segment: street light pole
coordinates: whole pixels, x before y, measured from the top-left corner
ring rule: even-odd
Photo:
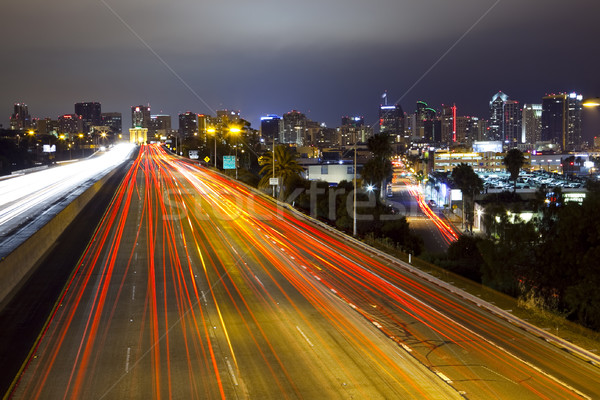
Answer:
[[[237,149],[239,142],[239,141],[236,137],[236,144],[235,149],[236,147],[235,160],[235,171],[236,181],[238,178],[238,174],[237,161],[238,153]],[[237,135],[241,134],[241,129],[237,127],[233,127],[229,129],[229,131],[231,134],[235,134]]]
[[[354,186],[353,191],[353,236],[356,237],[357,235],[357,214],[356,214],[357,186],[357,141],[355,141],[354,148],[354,157],[353,176],[354,174],[353,182]]]
[[[275,177],[275,135],[273,135],[272,157],[272,173],[274,179]],[[276,185],[272,185],[273,187],[273,197],[275,198]]]
[[[214,164],[215,170],[217,167],[217,146],[216,133],[216,129],[213,127],[209,127],[207,130],[207,132],[213,135],[214,135]]]

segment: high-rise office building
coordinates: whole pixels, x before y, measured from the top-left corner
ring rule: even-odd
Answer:
[[[83,127],[86,132],[88,132],[92,126],[98,126],[102,125],[102,121],[101,104],[98,102],[82,102],[80,103],[75,103],[74,108],[75,114],[81,117],[83,123]]]
[[[118,134],[122,132],[122,113],[118,112],[108,112],[101,114],[102,118],[102,125],[109,127],[113,134]]]
[[[414,113],[413,133],[412,133],[414,137],[424,138],[427,140],[432,140],[433,134],[430,129],[427,132],[425,126],[432,127],[434,124],[427,124],[427,121],[431,121],[437,118],[437,114],[436,110],[428,106],[427,102],[421,101],[417,101],[416,106],[415,115]]]
[[[524,104],[522,111],[522,129],[521,140],[523,143],[534,144],[537,142],[541,141],[541,126],[542,104]]]
[[[66,114],[58,117],[58,121],[59,133],[63,134],[72,135],[76,134],[83,133],[83,122],[81,117],[75,114]]]
[[[399,104],[391,105],[384,104],[379,106],[379,133],[388,133],[395,142],[400,142],[404,137],[404,113],[401,106]]]
[[[502,132],[502,139],[505,145],[509,148],[516,147],[518,143],[521,143],[522,128],[521,130],[522,112],[519,102],[510,99],[505,101],[503,107]]]
[[[490,114],[489,123],[488,140],[496,141],[503,140],[502,126],[504,111],[504,103],[509,99],[507,95],[499,90],[492,98],[489,104]]]
[[[31,126],[31,117],[28,111],[28,106],[24,103],[15,103],[13,108],[13,112],[10,118],[10,129],[14,130],[18,130],[29,129]]]
[[[240,119],[240,111],[238,110],[230,110],[224,109],[226,110],[218,110],[216,111],[217,117],[217,119],[224,122],[226,121],[229,123],[237,123]]]
[[[273,114],[269,114],[269,115],[261,117],[261,125],[260,129],[261,133],[261,136],[266,144],[273,143],[274,140],[278,144],[280,139],[280,134],[283,130],[283,119],[279,116]]]
[[[574,93],[562,93],[558,94],[552,94],[544,96],[542,100],[541,131],[542,141],[550,141],[559,145],[563,151],[577,150],[581,146],[582,136],[582,95]]]
[[[196,136],[198,133],[198,115],[195,113],[188,111],[189,112],[182,113],[178,115],[179,121],[179,132],[180,136],[185,137]]]
[[[283,115],[283,130],[280,134],[280,143],[287,144],[295,144],[299,146],[303,146],[307,127],[307,119],[304,114],[296,110],[293,110]]]
[[[487,140],[498,141],[502,141],[506,147],[514,147],[521,142],[521,123],[522,113],[519,102],[508,98],[510,97],[501,91],[493,96],[489,104],[490,110],[490,114],[488,136]]]
[[[149,128],[151,124],[150,106],[139,105],[139,106],[131,106],[131,112],[132,128]]]
[[[442,111],[440,119],[441,121],[441,142],[444,144],[450,144],[455,143],[457,139],[456,132],[457,134],[457,125],[456,127],[457,119],[457,109],[456,105],[442,105]]]
[[[165,136],[169,134],[171,130],[171,115],[160,114],[158,115],[151,115],[151,121],[150,126],[148,129],[148,133],[150,136],[155,135],[161,136]]]
[[[339,129],[338,145],[343,146],[353,145],[354,143],[361,142],[365,142],[370,135],[370,131],[367,126],[364,125],[364,117],[360,116],[356,116],[352,117],[344,116],[341,120],[342,123]]]

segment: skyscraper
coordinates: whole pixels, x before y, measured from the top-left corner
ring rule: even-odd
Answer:
[[[66,115],[59,116],[58,119],[59,133],[64,134],[70,135],[82,133],[83,129],[83,122],[80,116],[73,114],[64,114]]]
[[[504,111],[504,103],[508,100],[508,96],[504,92],[499,91],[492,98],[489,104],[490,113],[489,126],[489,135],[488,140],[503,140],[502,128],[502,124]]]
[[[444,144],[450,144],[456,142],[456,133],[457,129],[456,124],[457,107],[454,105],[451,106],[447,105],[442,105],[441,124],[441,142]]]
[[[261,135],[264,140],[266,144],[272,143],[274,141],[278,143],[280,138],[280,134],[283,130],[283,121],[281,117],[276,115],[271,114],[266,116],[261,117]]]
[[[510,148],[514,147],[521,142],[521,127],[522,113],[519,102],[509,99],[504,102],[503,107],[502,130],[502,138],[504,145]]]
[[[414,127],[413,136],[427,139],[428,140],[432,140],[433,136],[432,132],[428,131],[426,133],[426,125],[433,126],[432,124],[427,124],[426,120],[427,121],[431,121],[436,119],[437,113],[435,109],[429,107],[426,102],[422,101],[417,101],[416,106]]]
[[[106,113],[102,113],[102,125],[106,126],[110,128],[111,132],[116,134],[122,132],[122,114],[119,112],[110,112]]]
[[[521,141],[525,143],[532,144],[541,141],[541,126],[542,104],[524,104],[522,111],[522,130]]]
[[[489,104],[490,110],[489,131],[487,140],[502,141],[507,147],[515,147],[521,140],[521,121],[522,113],[518,102],[509,98],[506,94],[500,91],[493,96]]]
[[[149,128],[151,121],[150,106],[138,105],[140,106],[132,106],[131,110],[132,114],[132,128]]]
[[[92,126],[98,126],[102,125],[102,121],[101,104],[98,102],[84,102],[80,103],[75,103],[74,108],[75,114],[81,117],[83,124],[84,129],[87,133]]]
[[[195,113],[189,111],[184,113],[179,114],[179,133],[183,138],[187,137],[194,136],[198,134],[198,115]]]
[[[541,131],[542,140],[552,142],[557,144],[561,147],[563,151],[576,150],[581,146],[582,134],[582,128],[581,124],[582,114],[582,95],[574,93],[562,93],[558,94],[552,94],[544,96],[542,100]]]
[[[14,130],[18,130],[29,129],[31,126],[31,118],[28,112],[28,106],[24,103],[14,103],[13,113],[10,118],[10,129]]]
[[[352,145],[357,142],[364,142],[367,140],[367,136],[369,136],[369,129],[364,124],[364,117],[360,116],[351,117],[345,116],[341,120],[341,125],[339,131],[339,137],[338,144],[342,146]]]
[[[289,144],[295,144],[302,147],[308,120],[304,114],[296,110],[293,110],[283,115],[283,130],[280,135],[280,143]]]
[[[393,105],[380,105],[379,110],[379,133],[388,133],[392,137],[393,141],[398,142],[402,140],[404,136],[404,113],[401,106],[398,104]]]

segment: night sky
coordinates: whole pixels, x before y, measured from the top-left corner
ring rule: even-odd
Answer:
[[[338,127],[342,115],[363,115],[369,124],[375,123],[382,93],[387,90],[389,102],[398,101],[405,111],[414,112],[415,101],[422,100],[439,109],[441,103],[456,103],[459,115],[488,116],[488,101],[499,89],[522,103],[539,103],[546,92],[577,91],[587,97],[600,96],[600,2],[596,0],[306,0],[228,0],[210,1],[172,0],[24,0],[3,2],[0,29],[1,72],[0,121],[6,128],[14,102],[26,102],[33,117],[52,117],[72,112],[75,101],[100,101],[103,112],[122,111],[126,128],[130,123],[130,106],[150,103],[153,112],[173,115],[173,127],[177,129],[176,114],[187,111],[214,114],[217,109],[236,109],[258,129],[260,116],[271,113],[280,115],[294,108],[307,114],[310,119]]]

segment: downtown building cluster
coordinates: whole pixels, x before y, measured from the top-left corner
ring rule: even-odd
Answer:
[[[35,118],[30,115],[27,104],[23,103],[15,103],[13,107],[13,112],[10,116],[10,130],[32,132],[42,135],[47,135],[62,136],[66,138],[75,137],[81,134],[120,134],[122,130],[122,114],[119,112],[102,112],[101,103],[97,102],[83,102],[74,104],[74,113],[65,114],[61,115],[54,119],[48,117],[40,118]]]

